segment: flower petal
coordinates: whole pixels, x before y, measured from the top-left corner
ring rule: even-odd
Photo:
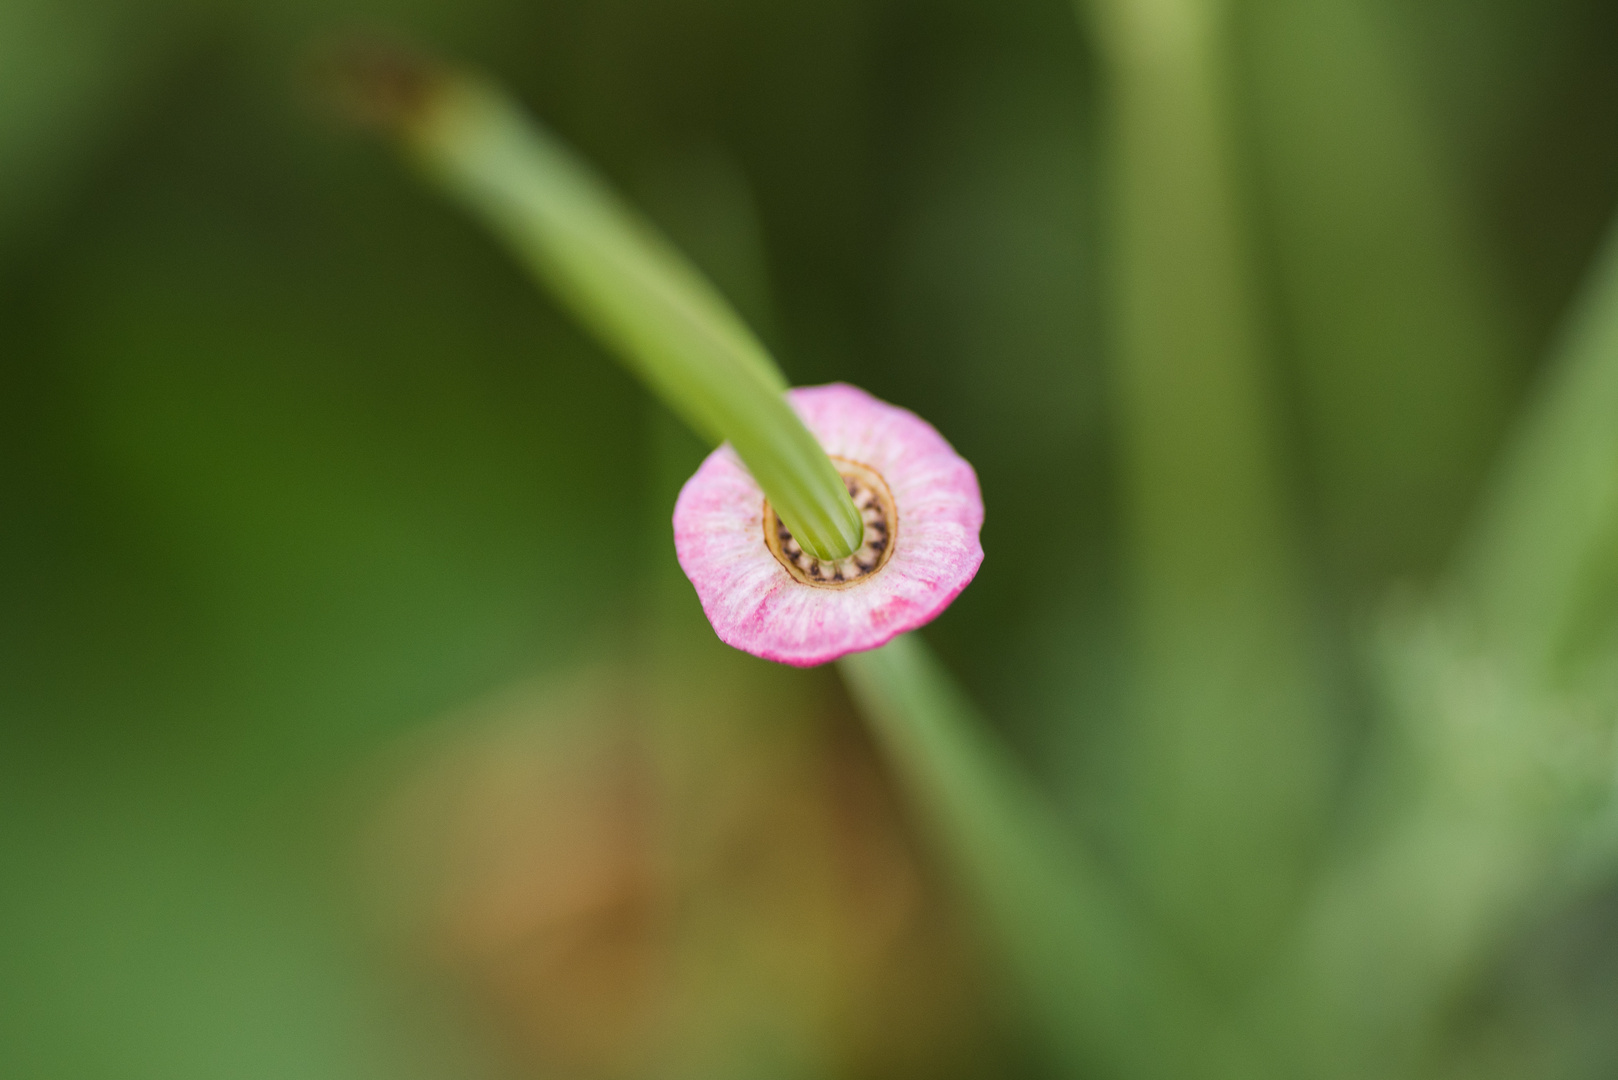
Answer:
[[[673,516],[677,556],[719,638],[732,646],[764,658],[803,667],[824,663],[850,652],[874,648],[937,617],[972,580],[983,558],[979,535],[984,512],[976,474],[933,428],[915,415],[845,383],[791,390],[788,400],[830,455],[867,466],[884,477],[897,509],[891,558],[872,575],[839,587],[808,585],[791,576],[766,546],[764,495],[728,444],[710,455],[681,491]]]

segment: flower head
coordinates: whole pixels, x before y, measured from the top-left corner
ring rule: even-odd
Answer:
[[[727,443],[711,454],[680,492],[673,519],[677,556],[720,640],[753,655],[799,666],[817,666],[847,653],[874,648],[937,617],[971,581],[983,560],[979,534],[984,511],[975,472],[933,428],[914,414],[844,383],[790,390],[788,400],[837,467],[865,521],[864,544],[850,558],[826,563],[803,551],[776,516],[756,482]]]

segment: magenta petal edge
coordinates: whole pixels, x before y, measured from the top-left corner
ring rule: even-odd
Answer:
[[[892,523],[891,550],[873,573],[834,587],[805,581],[815,573],[792,572],[766,542],[766,499],[728,443],[712,453],[684,485],[672,518],[677,556],[720,640],[764,659],[800,666],[817,666],[849,653],[875,648],[936,618],[974,578],[984,557],[979,538],[984,508],[975,471],[933,427],[908,410],[882,402],[859,388],[841,383],[790,390],[787,399],[830,456],[875,471],[887,485],[897,520]],[[883,515],[868,511],[868,544],[882,545],[888,536],[873,520]]]

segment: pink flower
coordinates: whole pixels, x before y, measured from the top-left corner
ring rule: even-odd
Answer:
[[[909,411],[880,401],[850,384],[791,389],[788,400],[836,464],[866,521],[864,546],[849,559],[824,563],[803,552],[777,519],[758,485],[727,443],[712,453],[680,491],[673,520],[677,556],[720,640],[756,656],[798,666],[815,666],[851,652],[875,648],[939,615],[975,576],[983,557],[979,536],[984,510],[975,473],[934,428]]]

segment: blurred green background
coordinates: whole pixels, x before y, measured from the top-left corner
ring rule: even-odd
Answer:
[[[1124,564],[1115,377],[1108,363],[1108,119],[1097,47],[1062,0],[776,3],[763,0],[0,1],[0,1076],[34,1078],[1048,1076],[1001,978],[830,672],[781,670],[719,646],[676,566],[667,524],[675,492],[705,452],[475,229],[385,148],[335,123],[308,78],[312,49],[351,28],[378,28],[495,73],[664,227],[756,325],[796,384],[845,379],[925,415],[978,468],[988,509],[983,573],[927,636],[1081,835],[1129,865]],[[1367,624],[1390,594],[1428,588],[1451,551],[1618,204],[1618,8],[1601,0],[1232,0],[1228,18],[1234,170],[1248,221],[1285,498],[1301,553],[1305,620],[1326,673],[1329,761],[1306,781],[1337,806],[1377,714],[1362,655]],[[1596,885],[1546,899],[1471,970],[1430,1067],[1440,1076],[1618,1076],[1618,887]]]

